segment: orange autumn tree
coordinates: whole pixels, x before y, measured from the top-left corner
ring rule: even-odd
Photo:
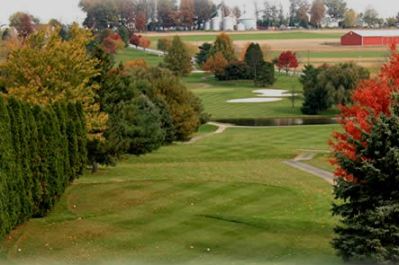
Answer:
[[[203,70],[206,71],[210,72],[214,74],[223,72],[226,67],[227,67],[228,63],[228,62],[220,51],[215,54],[210,56],[203,66]]]
[[[10,48],[9,54],[7,60],[0,66],[0,83],[5,84],[6,95],[10,95],[33,104],[46,105],[65,101],[73,103],[76,102],[81,102],[84,108],[86,119],[87,129],[91,138],[102,138],[102,133],[106,129],[107,115],[100,111],[100,107],[96,100],[96,92],[99,86],[91,81],[99,74],[96,68],[98,61],[90,56],[87,51],[87,46],[92,39],[91,33],[87,30],[81,28],[75,23],[70,30],[70,38],[64,41],[57,30],[51,31],[38,31],[29,36],[24,43]]]
[[[362,263],[375,264],[397,264],[399,260],[399,190],[399,94],[399,55],[394,48],[390,62],[383,67],[378,77],[361,83],[353,95],[353,105],[341,108],[340,121],[342,128],[341,132],[336,132],[331,143],[334,155],[333,163],[336,168],[335,174],[337,178],[334,190],[337,201],[333,206],[333,214],[340,217],[340,223],[335,229],[335,237],[332,242],[338,253],[344,260]]]

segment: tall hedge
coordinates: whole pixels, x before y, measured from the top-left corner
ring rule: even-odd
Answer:
[[[45,216],[54,205],[57,200],[62,194],[69,183],[82,173],[87,153],[86,148],[86,136],[84,116],[80,105],[72,104],[59,104],[45,108],[38,106],[32,106],[12,98],[5,99],[0,96],[0,237],[1,238],[17,225],[22,223],[33,216]],[[77,158],[76,161],[70,159],[72,150]],[[68,129],[70,124],[74,125],[72,130]]]

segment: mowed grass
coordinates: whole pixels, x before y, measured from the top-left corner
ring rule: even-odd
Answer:
[[[282,162],[295,156],[302,149],[327,149],[326,140],[336,126],[311,126],[309,127],[263,128],[244,129],[240,128],[228,129],[225,133],[209,137],[191,145],[177,144],[163,148],[152,154],[141,157],[130,157],[114,168],[103,169],[97,175],[85,175],[71,186],[53,211],[45,218],[32,220],[17,229],[2,244],[3,256],[15,264],[202,264],[340,264],[329,244],[335,220],[330,216],[331,187],[323,180],[286,166]]]
[[[291,32],[282,32],[274,33],[260,32],[256,33],[234,34],[229,34],[233,41],[250,41],[273,40],[284,40],[307,39],[337,39],[341,37],[343,33],[321,32],[302,32],[295,31]],[[198,35],[180,35],[183,41],[194,42],[211,42],[215,40],[217,34],[200,34]],[[157,42],[162,36],[149,36],[150,40],[153,42]]]
[[[143,51],[138,50],[131,48],[127,48],[118,52],[115,56],[115,61],[118,63],[122,62],[123,63],[132,60],[143,59],[151,66],[156,66],[163,61],[163,57],[161,56],[156,55],[147,53]]]
[[[251,98],[258,96],[252,91],[263,88],[255,87],[252,81],[218,81],[213,76],[196,73],[184,79],[188,87],[201,99],[206,111],[211,114],[211,120],[226,119],[255,118],[298,117],[303,116],[300,110],[303,102],[302,91],[302,87],[297,76],[288,76],[282,73],[276,73],[277,80],[275,84],[268,88],[287,90],[289,96],[278,102],[254,103],[228,103],[227,101],[232,99]],[[320,114],[323,116],[336,115],[336,110],[331,110]],[[294,97],[294,104],[292,104],[292,92],[298,95]]]

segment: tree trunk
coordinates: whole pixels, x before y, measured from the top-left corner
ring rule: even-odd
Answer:
[[[92,168],[91,173],[93,174],[97,172],[98,170],[98,164],[95,160],[92,164]]]

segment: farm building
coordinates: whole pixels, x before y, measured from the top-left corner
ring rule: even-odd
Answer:
[[[384,46],[392,44],[399,44],[399,30],[363,30],[361,31],[351,31],[341,37],[341,45],[350,46],[348,45],[357,46]]]

